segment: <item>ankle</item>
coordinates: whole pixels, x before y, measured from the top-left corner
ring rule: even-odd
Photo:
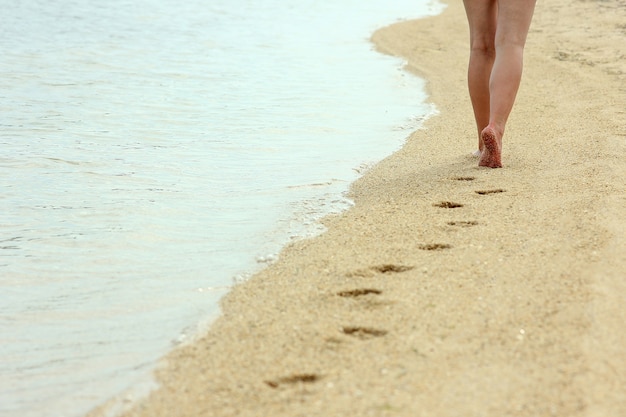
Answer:
[[[484,129],[489,129],[494,133],[498,139],[502,138],[504,134],[504,126],[501,126],[495,123],[491,123]]]

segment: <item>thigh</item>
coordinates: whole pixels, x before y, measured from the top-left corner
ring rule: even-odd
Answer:
[[[534,11],[536,0],[499,0],[496,40],[496,44],[511,43],[523,47],[526,41],[527,34],[529,29]]]
[[[498,0],[464,0],[464,5],[469,25],[470,33],[470,40],[472,47],[477,47],[482,48],[489,47],[493,47],[497,27],[498,7]]]

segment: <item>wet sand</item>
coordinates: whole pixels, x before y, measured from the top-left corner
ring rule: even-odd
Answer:
[[[326,219],[327,232],[316,238],[297,242],[283,250],[278,262],[232,290],[222,303],[223,314],[205,336],[170,353],[156,375],[162,387],[135,404],[125,416],[626,416],[626,226],[626,9],[622,0],[538,2],[527,45],[524,78],[504,137],[502,169],[480,168],[472,155],[477,139],[466,87],[467,27],[461,2],[451,2],[441,16],[398,23],[375,32],[372,40],[381,51],[407,58],[407,68],[428,80],[430,97],[440,112],[410,137],[404,147],[368,171],[350,190],[356,206],[344,214]],[[95,417],[116,409],[111,403],[92,412]]]

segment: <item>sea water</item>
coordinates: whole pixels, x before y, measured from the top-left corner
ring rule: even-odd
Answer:
[[[362,171],[400,147],[407,136],[434,110],[425,100],[422,81],[402,70],[403,61],[377,53],[367,39],[376,28],[399,20],[438,13],[441,7],[429,0],[312,1],[188,0],[0,0],[0,416],[79,416],[114,395],[147,380],[158,359],[180,341],[197,332],[219,314],[218,301],[231,286],[273,260],[286,242],[320,232],[319,217],[351,206],[345,192]]]

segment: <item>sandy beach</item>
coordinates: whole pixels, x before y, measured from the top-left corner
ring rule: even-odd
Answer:
[[[626,416],[626,170],[626,4],[623,0],[538,2],[527,44],[523,82],[504,137],[503,169],[479,168],[473,156],[477,139],[466,84],[468,33],[462,2],[451,2],[441,15],[421,20],[400,22],[377,31],[371,39],[381,52],[407,58],[407,68],[427,80],[430,97],[439,112],[409,137],[403,148],[368,171],[350,190],[355,206],[344,214],[323,220],[328,230],[316,238],[300,241],[285,248],[278,261],[229,293],[221,303],[223,313],[206,335],[169,353],[156,375],[160,388],[130,406],[124,416],[564,416]],[[119,409],[120,400],[114,400],[89,414],[98,417]]]

